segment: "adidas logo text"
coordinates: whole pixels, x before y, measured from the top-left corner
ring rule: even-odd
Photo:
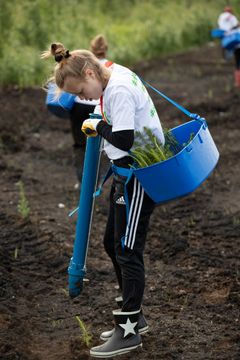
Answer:
[[[125,205],[126,205],[126,203],[123,196],[122,196],[116,200],[116,204]]]

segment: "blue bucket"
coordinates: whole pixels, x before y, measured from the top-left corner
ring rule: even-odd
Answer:
[[[228,50],[232,50],[236,47],[235,46],[240,44],[240,31],[237,31],[230,34],[224,36],[221,42],[223,48],[227,49]]]
[[[73,107],[73,106],[75,102],[75,98],[76,96],[66,92],[62,92],[60,96],[56,100],[56,84],[52,83],[51,82],[48,86],[48,90],[46,100],[46,104],[50,112],[51,112],[58,117],[64,118],[68,118],[69,117],[69,113]]]
[[[182,150],[174,156],[162,162],[157,163],[145,168],[134,169],[134,173],[146,192],[154,202],[158,204],[165,202],[187,195],[193,191],[210,175],[217,163],[219,158],[219,153],[209,131],[205,120],[193,120],[182,125],[176,127],[170,130],[173,135],[180,144],[188,143],[187,146],[183,146]],[[194,133],[194,136],[190,143],[187,142]]]
[[[212,30],[211,31],[211,35],[213,38],[217,38],[222,39],[224,36],[225,31],[217,28]]]

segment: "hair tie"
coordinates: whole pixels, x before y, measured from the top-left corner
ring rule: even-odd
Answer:
[[[57,62],[61,62],[63,58],[63,55],[57,54],[55,56],[55,61]]]
[[[64,56],[64,58],[68,58],[72,55],[69,54],[69,50],[66,50],[66,52]]]
[[[55,56],[55,60],[56,62],[60,62],[64,59],[66,59],[70,57],[71,56],[69,52],[69,50],[66,50],[65,54],[56,54]]]

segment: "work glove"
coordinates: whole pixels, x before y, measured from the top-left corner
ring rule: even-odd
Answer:
[[[92,119],[88,119],[84,121],[81,128],[82,132],[86,134],[89,137],[96,137],[98,134],[96,130],[98,123],[102,120],[100,119],[94,118]]]

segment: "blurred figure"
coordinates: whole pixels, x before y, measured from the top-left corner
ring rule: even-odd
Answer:
[[[233,15],[233,11],[232,7],[228,6],[227,5],[224,9],[223,13],[221,14],[220,15],[218,19],[218,25],[221,30],[228,31],[232,30],[238,27],[239,26],[239,22],[235,15]]]
[[[90,50],[102,63],[107,62],[106,56],[108,49],[108,45],[106,40],[104,36],[100,34],[101,35],[97,35],[91,42],[90,46]]]
[[[236,32],[240,31],[240,24],[237,18],[233,13],[233,11],[232,7],[228,6],[226,6],[223,13],[219,15],[218,21],[218,25],[220,29],[225,31],[227,33],[226,35]],[[240,41],[234,48],[233,50],[234,54],[236,67],[235,70],[234,77],[235,81],[235,85],[236,87],[240,87]]]
[[[82,125],[84,120],[89,119],[89,113],[94,113],[95,106],[99,104],[99,101],[95,100],[90,101],[88,100],[82,100],[77,96],[76,96],[74,105],[70,113],[71,130],[73,139],[73,144],[74,164],[79,182],[81,182],[83,164],[86,142],[86,136],[81,130]],[[108,47],[107,40],[103,35],[99,34],[91,41],[90,46],[90,50],[103,64],[108,62],[106,58]]]

